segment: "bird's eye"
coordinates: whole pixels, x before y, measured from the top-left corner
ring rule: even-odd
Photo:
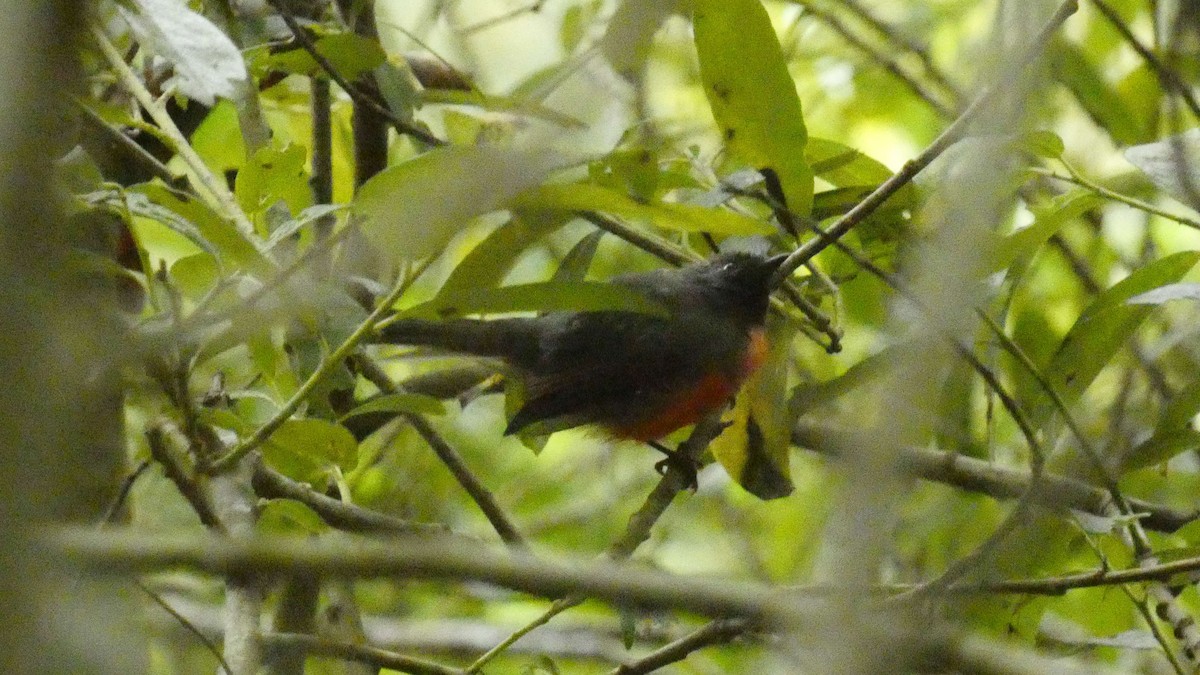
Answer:
[[[729,272],[733,270],[735,266],[733,262],[728,262],[724,264],[720,268],[722,272]]]

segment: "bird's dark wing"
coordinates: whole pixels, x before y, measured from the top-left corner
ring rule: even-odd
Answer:
[[[550,431],[591,423],[619,428],[640,422],[674,398],[680,389],[691,386],[720,364],[731,362],[729,354],[744,347],[740,344],[729,344],[728,327],[722,330],[708,322],[692,322],[634,313],[600,312],[541,317],[555,324],[540,331],[543,341],[540,359],[525,367],[526,403],[509,424],[509,434],[536,424],[539,431]],[[691,333],[684,339],[680,331]]]

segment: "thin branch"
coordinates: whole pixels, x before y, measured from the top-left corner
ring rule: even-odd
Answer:
[[[485,582],[544,597],[579,594],[627,606],[677,609],[712,616],[742,616],[771,625],[777,622],[801,625],[812,616],[812,609],[802,599],[786,596],[777,588],[749,582],[688,577],[604,561],[568,560],[556,563],[464,541],[438,541],[423,537],[400,545],[393,538],[383,542],[344,537],[331,541],[275,537],[235,538],[216,536],[159,536],[123,529],[96,530],[69,527],[46,530],[43,545],[88,569],[108,573],[143,573],[181,566],[216,575],[254,575],[261,578],[275,578],[299,574],[315,574],[351,578],[435,579]],[[1200,559],[1190,559],[1194,566],[1200,567]]]
[[[986,461],[951,452],[914,447],[904,447],[896,450],[900,467],[916,477],[953,486],[959,489],[986,495],[996,499],[1009,499],[1020,496],[1028,490],[1033,476],[1028,472],[1000,467]],[[1038,502],[1053,508],[1068,508],[1102,516],[1107,515],[1112,501],[1108,491],[1085,482],[1045,472],[1037,498]],[[1200,513],[1183,511],[1167,506],[1137,499],[1128,499],[1131,509],[1138,514],[1143,514],[1142,521],[1145,526],[1156,531],[1172,532],[1200,517]],[[796,445],[824,455],[835,455],[833,449],[842,444],[828,439],[852,435],[850,431],[821,424],[798,422],[793,429],[792,440]]]
[[[953,117],[956,112],[952,106],[945,103],[933,92],[900,66],[896,59],[870,44],[851,30],[838,16],[820,7],[815,3],[807,2],[803,5],[809,13],[824,23],[852,46],[864,53],[872,60],[881,66],[905,85],[919,98],[924,101],[943,117]]]
[[[387,120],[399,134],[413,137],[431,146],[443,146],[445,142],[421,128],[400,118],[390,109],[382,105],[373,98],[348,81],[326,57],[321,53],[305,30],[301,27],[281,0],[268,0],[269,4],[278,12],[298,42],[320,67],[333,80],[356,102]]]
[[[225,659],[218,646],[187,618],[182,615],[157,593],[140,581],[134,581],[135,585],[156,604],[167,613],[188,632],[194,635],[215,658],[227,675],[234,675],[234,672]]]
[[[1113,7],[1103,0],[1091,0],[1093,4],[1121,36],[1153,70],[1166,89],[1174,90],[1183,100],[1196,118],[1200,120],[1200,103],[1194,95],[1189,84],[1180,76],[1178,72],[1161,61],[1154,52],[1134,36],[1130,28]]]
[[[268,649],[285,650],[299,650],[309,654],[331,657],[364,664],[380,669],[384,668],[415,675],[461,675],[462,670],[421,659],[374,647],[344,642],[336,642],[305,634],[303,633],[264,633],[263,640]]]
[[[265,251],[265,243],[256,235],[254,227],[223,180],[214,174],[194,149],[160,102],[153,97],[100,27],[92,24],[91,31],[100,49],[127,89],[150,115],[163,133],[171,140],[175,150],[191,169],[198,182],[197,186],[210,195],[222,216],[231,223],[242,238],[260,252]]]
[[[606,554],[609,561],[620,562],[631,556],[638,546],[649,538],[651,529],[672,502],[675,496],[687,486],[688,481],[675,465],[668,465],[668,470],[637,511],[631,516],[625,532],[611,544]],[[488,663],[533,630],[548,623],[555,616],[582,603],[586,597],[576,594],[556,599],[546,611],[483,654],[466,669],[466,673],[477,673]],[[698,461],[706,448],[722,431],[719,414],[710,414],[697,425],[687,440],[676,450],[684,460]]]
[[[411,278],[399,281],[395,287],[337,348],[324,359],[319,366],[297,390],[292,396],[268,421],[257,428],[253,433],[224,455],[212,461],[204,468],[211,473],[219,473],[232,467],[240,460],[267,440],[304,402],[313,390],[341,365],[363,339],[373,332],[375,323],[391,310],[396,301],[408,288]]]
[[[216,515],[208,498],[177,460],[167,444],[165,432],[162,427],[155,425],[147,429],[145,433],[151,457],[161,466],[165,474],[188,503],[204,525],[217,531],[223,531],[224,527]]]
[[[459,453],[443,439],[426,419],[419,415],[411,413],[400,413],[401,417],[423,438],[480,509],[504,542],[514,547],[523,548],[528,547],[525,538],[492,494],[466,464]],[[371,359],[360,353],[353,357],[353,362],[361,373],[380,390],[388,394],[401,392],[386,373]]]
[[[314,490],[303,483],[295,481],[260,463],[255,470],[253,484],[257,494],[264,498],[284,498],[298,501],[310,507],[329,525],[347,532],[398,535],[435,534],[444,536],[450,534],[449,527],[442,525],[408,521],[331,498]]]
[[[964,136],[968,127],[990,104],[995,96],[1005,93],[1026,68],[1038,58],[1062,23],[1079,8],[1077,0],[1066,0],[1055,13],[1032,42],[1027,52],[1017,65],[995,84],[984,89],[967,107],[929,146],[829,227],[821,235],[797,248],[777,270],[774,277],[775,284],[780,283],[806,262],[835,242],[872,213],[952,145]]]
[[[953,95],[956,101],[966,98],[962,89],[950,80],[946,74],[934,63],[928,49],[910,38],[900,30],[886,23],[874,15],[856,0],[840,0],[840,4],[849,12],[893,44],[917,56],[921,62],[927,75],[935,82]]]
[[[1052,170],[1035,167],[1030,167],[1031,172],[1057,180],[1077,185],[1092,191],[1103,197],[1164,218],[1194,229],[1200,229],[1200,220],[1193,219],[1185,216],[1174,214],[1141,200],[1113,191],[1098,184],[1073,171],[1071,175],[1062,175]]]
[[[745,632],[752,625],[742,619],[717,619],[689,634],[637,660],[620,666],[612,671],[609,675],[642,675],[683,660],[693,652],[706,647],[727,642]]]

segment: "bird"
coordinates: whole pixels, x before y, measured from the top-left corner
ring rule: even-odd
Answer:
[[[614,439],[646,442],[672,454],[653,442],[726,406],[746,379],[762,366],[767,354],[766,325],[772,276],[787,255],[766,256],[743,252],[727,252],[687,266],[618,275],[609,282],[640,294],[666,310],[662,315],[623,310],[555,311],[536,316],[492,319],[436,319],[399,318],[379,329],[374,341],[387,344],[422,346],[500,360],[523,385],[524,403],[507,424],[506,435],[527,431],[541,434],[584,425],[598,427]]]

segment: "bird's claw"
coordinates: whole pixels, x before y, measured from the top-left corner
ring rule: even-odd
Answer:
[[[670,469],[677,471],[683,479],[685,488],[694,493],[698,490],[698,471],[701,465],[698,461],[677,451],[665,451],[667,457],[655,463],[654,468],[661,475],[665,476]]]

